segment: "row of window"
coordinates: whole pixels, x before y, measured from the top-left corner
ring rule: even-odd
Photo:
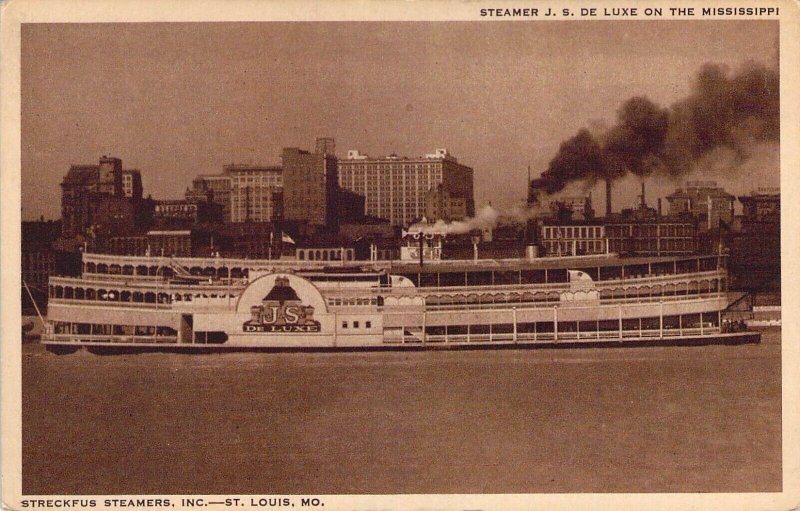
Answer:
[[[328,305],[335,306],[365,306],[369,305],[376,306],[382,306],[384,301],[382,297],[373,297],[371,298],[328,298],[327,301]]]
[[[575,241],[571,240],[549,241],[545,240],[543,243],[546,253],[550,255],[564,255],[568,254],[573,255],[598,254],[605,252],[605,243],[602,241]]]
[[[321,261],[341,261],[339,260],[351,261],[355,259],[354,249],[296,249],[296,255],[298,260]]]
[[[221,293],[172,293],[149,291],[124,291],[87,288],[55,286],[50,285],[49,290],[49,298],[97,301],[111,301],[129,303],[159,303],[188,302],[198,299],[236,298],[237,295]]]
[[[175,275],[175,270],[168,266],[124,265],[87,262],[84,265],[84,272],[91,274],[129,275],[171,277]],[[225,278],[242,278],[247,277],[250,269],[237,267],[229,268],[224,266],[219,268],[211,267],[192,267],[188,269],[191,275],[196,276],[201,276]]]
[[[359,320],[355,320],[351,322],[347,321],[342,321],[341,326],[342,329],[349,329],[347,328],[357,329],[361,328],[361,324]],[[362,328],[368,329],[372,328],[372,322],[368,320],[364,322],[364,327]]]
[[[462,295],[432,295],[426,297],[426,304],[430,306],[498,304],[553,303],[560,303],[562,296],[562,291],[549,291],[551,292],[492,293],[481,294],[477,293]],[[673,284],[664,286],[649,286],[609,289],[601,289],[597,291],[600,300],[615,299],[679,296],[719,292],[723,283],[715,279],[708,281],[685,283],[677,286]],[[582,292],[577,290],[576,294]]]
[[[400,164],[394,163],[372,164],[367,163],[353,164],[346,160],[339,161],[338,170],[340,176],[346,174],[352,174],[358,171],[362,172],[372,170],[379,170],[384,172],[415,171],[420,171],[441,173],[440,167],[440,163],[426,164]]]
[[[59,334],[102,335],[141,336],[148,336],[171,337],[177,336],[177,331],[173,328],[168,326],[150,325],[120,325],[68,322],[63,322],[57,321],[53,323],[54,329],[54,333]]]
[[[577,227],[571,226],[556,226],[554,227],[546,226],[542,228],[543,234],[543,238],[547,239],[562,238],[602,238],[604,234],[602,226]]]
[[[631,225],[606,225],[606,235],[611,238],[616,237],[644,236],[679,237],[690,237],[694,235],[694,227],[690,224],[635,224]]]
[[[581,321],[565,321],[521,322],[516,324],[517,335],[532,334],[550,334],[555,333],[557,328],[558,333],[597,332],[613,332],[621,330],[624,332],[651,331],[663,329],[668,330],[699,329],[702,321],[703,327],[719,327],[720,312],[705,312],[692,314],[636,318],[605,320]],[[491,324],[481,324],[434,326],[425,326],[425,335],[434,336],[452,336],[514,334],[514,323],[493,323]],[[414,334],[409,329],[406,334]]]

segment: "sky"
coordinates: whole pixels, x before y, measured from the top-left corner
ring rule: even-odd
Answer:
[[[749,61],[778,68],[778,24],[774,21],[672,21],[567,21],[383,22],[27,24],[22,31],[22,214],[24,220],[60,217],[60,183],[71,164],[96,164],[102,155],[121,157],[124,168],[141,169],[145,193],[157,199],[180,198],[196,174],[218,173],[229,163],[277,164],[282,147],[313,148],[316,136],[334,137],[340,158],[351,148],[372,155],[420,156],[442,147],[474,170],[476,207],[490,203],[501,212],[525,201],[528,168],[533,179],[546,169],[561,143],[580,128],[613,125],[619,105],[632,96],[644,96],[666,108],[689,94],[697,71],[708,62],[727,66],[733,73]],[[733,194],[744,194],[759,186],[779,185],[778,152],[766,147],[736,173],[727,173],[718,162],[687,179],[715,179]],[[614,210],[634,205],[641,181],[629,177],[614,186]],[[652,205],[681,184],[662,177],[647,181],[647,201]],[[592,193],[596,210],[604,211],[604,189],[573,184],[564,194]]]

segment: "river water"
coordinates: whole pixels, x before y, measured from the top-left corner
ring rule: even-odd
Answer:
[[[28,494],[268,494],[780,491],[781,487],[781,385],[780,330],[769,329],[760,345],[433,352],[165,354],[99,356],[81,352],[63,357],[50,354],[39,344],[23,344],[23,491]]]

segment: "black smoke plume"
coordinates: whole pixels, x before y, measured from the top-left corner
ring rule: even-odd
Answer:
[[[580,181],[593,185],[598,179],[612,181],[630,174],[644,177],[654,174],[677,177],[696,169],[697,162],[712,151],[722,148],[733,151],[735,162],[742,163],[749,158],[751,149],[761,143],[779,141],[779,81],[777,72],[760,65],[750,64],[731,77],[723,66],[707,64],[698,72],[692,94],[668,109],[662,108],[645,97],[634,97],[624,102],[618,110],[616,124],[604,133],[594,136],[585,128],[561,144],[559,151],[539,178],[531,181],[530,202],[536,202],[539,193],[553,194],[562,190],[570,183]]]

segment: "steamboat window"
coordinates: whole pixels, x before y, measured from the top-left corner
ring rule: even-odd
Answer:
[[[447,335],[451,336],[458,335],[467,335],[468,329],[467,325],[450,325],[446,327]]]
[[[717,267],[717,262],[716,258],[706,258],[700,260],[700,271],[714,271]]]
[[[623,330],[630,331],[639,330],[640,326],[640,322],[639,318],[630,318],[628,319],[623,319],[622,326]]]
[[[547,282],[552,283],[564,283],[568,282],[568,274],[566,269],[552,269],[547,271]]]
[[[578,325],[579,331],[582,333],[591,332],[595,332],[598,328],[598,321],[581,321]]]
[[[648,272],[648,266],[645,264],[641,264],[637,265],[629,265],[624,267],[625,276],[629,278],[645,276]]]
[[[680,328],[680,316],[664,316],[663,321],[663,328],[666,330],[672,330],[672,329],[676,330]]]
[[[503,323],[501,324],[494,324],[490,327],[493,334],[513,334],[513,324],[509,323]]]
[[[342,321],[342,327],[343,329],[347,329],[348,327],[348,322],[346,321]]]
[[[558,330],[561,334],[561,332],[577,332],[577,323],[573,322],[563,321],[565,322],[558,321]]]
[[[492,272],[486,271],[481,272],[467,272],[467,284],[471,286],[486,286],[492,284]]]
[[[368,329],[372,327],[371,321],[366,321],[365,324],[365,328],[369,328]]]
[[[439,274],[440,286],[444,287],[465,286],[466,284],[466,276],[464,272],[446,272]]]
[[[702,319],[704,326],[719,326],[719,316],[717,312],[706,312],[702,314]]]
[[[420,273],[420,280],[419,287],[438,287],[438,279],[437,277],[438,275],[435,271],[430,273]]]
[[[474,335],[489,334],[490,332],[490,325],[469,325],[469,331],[470,335]]]
[[[599,331],[617,331],[619,328],[619,320],[602,320],[597,322],[597,326]]]
[[[518,333],[532,333],[536,332],[536,323],[530,322],[526,322],[522,323],[517,323],[517,329]]]
[[[693,259],[687,260],[682,260],[675,263],[678,273],[686,273],[695,271],[697,268],[697,260]]]
[[[415,287],[418,287],[419,283],[419,275],[418,273],[414,273],[408,274],[409,273],[400,274],[412,282]]]
[[[360,324],[359,325],[359,321],[354,321],[353,324],[353,328],[359,328]]]
[[[545,277],[546,275],[545,270],[522,270],[521,273],[521,284],[528,284],[545,283]]]
[[[494,273],[494,284],[499,285],[514,285],[519,283],[519,273],[516,271],[498,271]]]
[[[660,326],[660,317],[648,317],[641,319],[641,326],[642,330],[659,330]]]
[[[446,334],[446,330],[445,326],[429,326],[424,329],[426,330],[425,331],[426,335],[437,336],[442,336]]]

